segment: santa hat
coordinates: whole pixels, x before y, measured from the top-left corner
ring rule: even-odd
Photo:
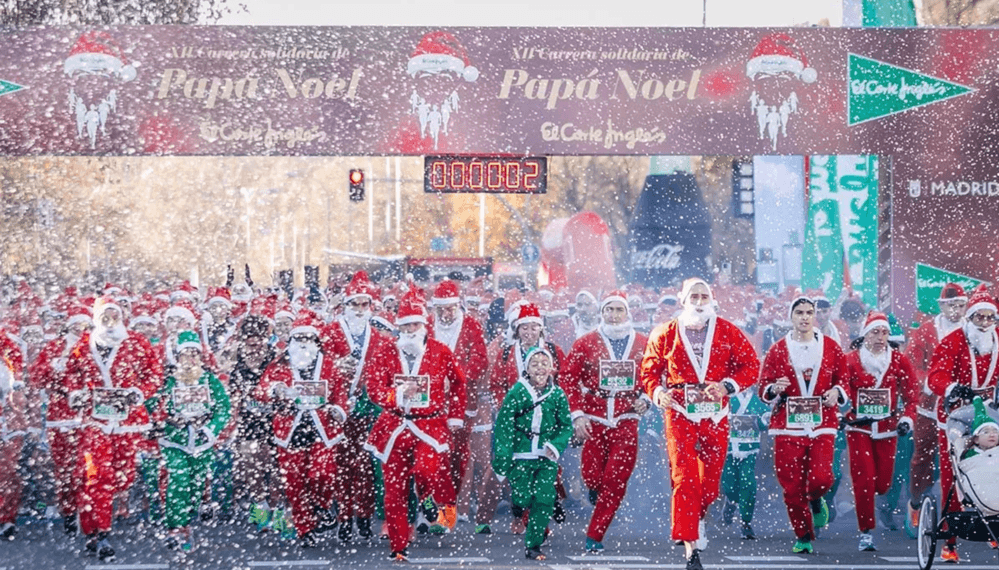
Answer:
[[[445,279],[438,285],[433,294],[431,301],[434,306],[444,305],[448,305],[461,302],[460,293],[458,285],[455,281],[449,279]]]
[[[707,288],[708,293],[712,300],[714,299],[710,285],[705,280],[695,277],[693,278],[689,278],[684,281],[680,292],[678,296],[678,300],[681,305],[685,303],[690,294],[693,287],[699,284],[703,285]]]
[[[598,301],[595,295],[590,291],[586,289],[580,289],[577,293],[575,297],[576,302],[578,303],[579,297],[582,296],[589,297],[595,305]]]
[[[77,304],[69,306],[67,313],[68,317],[65,325],[67,328],[81,322],[91,324],[92,320],[90,309],[84,306]]]
[[[600,306],[601,311],[610,303],[616,301],[623,303],[626,310],[630,312],[630,307],[626,293],[621,290],[613,290],[606,294],[601,301]]]
[[[372,326],[381,331],[388,333],[394,333],[397,329],[393,322],[395,317],[392,313],[383,310],[374,313],[371,319]]]
[[[133,80],[136,76],[136,64],[129,62],[120,45],[105,31],[90,31],[82,34],[77,40],[64,63],[64,73],[71,77],[78,73],[113,75],[125,82]]]
[[[132,306],[132,313],[129,322],[129,326],[133,328],[139,324],[144,324],[158,325],[159,321],[156,317],[158,310],[155,304],[149,301],[141,301]]]
[[[888,329],[890,334],[891,328],[890,323],[886,314],[878,311],[870,311],[867,316],[864,326],[860,332],[860,336],[864,336],[872,330],[879,327],[883,327]]]
[[[104,287],[102,291],[102,295],[113,296],[119,295],[123,292],[122,288],[109,282],[104,285]]]
[[[366,272],[362,270],[355,273],[350,282],[345,289],[344,304],[355,298],[366,296],[372,301],[376,298],[378,291],[376,287],[371,282]]]
[[[318,338],[324,326],[323,321],[312,311],[304,308],[295,319],[290,330],[290,336],[305,334],[314,335]]]
[[[296,317],[296,313],[293,306],[288,301],[275,299],[275,307],[273,317],[275,319],[284,317],[294,321]]]
[[[178,352],[186,349],[193,348],[197,349],[199,352],[203,351],[203,346],[200,338],[196,332],[189,330],[184,330],[179,333],[177,339],[177,344],[176,348]]]
[[[37,312],[26,312],[19,321],[19,336],[24,337],[27,332],[35,332],[39,334],[44,334],[41,318]]]
[[[193,302],[196,300],[197,294],[197,289],[191,285],[189,281],[185,280],[180,284],[171,292],[169,297],[171,302],[175,302],[179,300],[185,300]]]
[[[229,290],[223,287],[215,287],[209,290],[206,306],[210,306],[216,303],[222,303],[231,308],[233,307]]]
[[[116,309],[124,317],[124,312],[111,296],[103,295],[94,300],[92,314],[94,319],[99,320],[100,318],[107,309]]]
[[[413,77],[420,75],[439,75],[443,73],[449,73],[462,78],[468,82],[473,82],[479,77],[479,71],[471,65],[465,47],[450,33],[443,31],[436,31],[425,34],[411,54],[407,67],[408,74]]]
[[[990,425],[994,428],[999,429],[999,424],[989,415],[984,402],[981,396],[975,396],[972,401],[975,412],[974,419],[971,427],[973,436],[978,435],[983,428]]]
[[[427,324],[427,316],[424,304],[416,293],[411,291],[401,298],[395,322],[395,326],[400,327],[407,324],[418,323]]]
[[[789,73],[808,85],[817,79],[817,73],[815,69],[808,66],[808,61],[804,54],[796,45],[793,39],[785,33],[773,33],[761,39],[754,50],[746,65],[746,76],[755,81],[757,75],[774,76]]]
[[[803,303],[807,303],[815,307],[816,303],[812,298],[806,295],[798,295],[790,301],[787,312],[788,318],[788,322],[790,322],[790,318],[793,314],[794,309],[799,305]]]
[[[568,300],[566,294],[560,291],[548,302],[546,314],[550,317],[570,317],[569,311]]]
[[[938,301],[958,301],[960,300],[967,301],[968,298],[963,287],[956,283],[947,283],[941,290],[941,291]]]
[[[250,302],[253,298],[253,291],[251,287],[244,283],[237,283],[232,287],[231,299],[236,302],[245,303]]]
[[[988,310],[997,311],[997,306],[995,300],[988,291],[986,286],[983,282],[974,289],[969,299],[965,315],[969,317],[979,310]]]
[[[549,358],[550,362],[554,363],[555,359],[552,353],[551,353],[543,343],[537,346],[531,347],[526,351],[524,361],[525,365],[530,362],[532,357],[538,354],[544,354]],[[526,365],[525,367],[524,374],[526,378]]]
[[[512,324],[513,329],[516,330],[521,324],[535,323],[543,326],[543,321],[540,312],[539,307],[533,303],[528,302],[520,305],[517,315]]]
[[[197,319],[193,305],[188,302],[180,301],[167,309],[163,314],[163,318],[164,322],[171,318],[181,318],[192,327],[196,324]],[[97,314],[95,309],[95,315]]]

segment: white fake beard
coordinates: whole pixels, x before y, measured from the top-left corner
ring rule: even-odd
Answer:
[[[421,326],[421,329],[412,333],[400,333],[397,343],[399,350],[410,356],[418,356],[424,351],[424,343],[426,336],[426,328]]]
[[[363,333],[372,315],[370,309],[359,314],[351,309],[346,309],[343,316],[349,331],[352,335],[359,335]]]
[[[601,332],[610,339],[615,340],[626,338],[633,332],[633,322],[629,320],[621,324],[613,325],[605,323],[601,325]]]
[[[966,322],[964,326],[964,330],[969,343],[980,355],[989,354],[995,349],[993,342],[993,336],[994,325],[990,325],[985,331],[982,331],[971,322]]]
[[[679,323],[686,328],[699,329],[703,327],[710,319],[716,316],[714,309],[711,305],[694,306],[690,305],[685,307],[678,317]]]
[[[875,354],[869,350],[866,346],[861,346],[859,354],[862,366],[867,372],[877,378],[881,377],[887,370],[891,362],[891,351],[890,346],[879,354]]]
[[[963,319],[956,322],[952,322],[941,314],[937,320],[936,324],[938,329],[938,334],[941,339],[951,332],[962,326],[964,322]]]
[[[315,361],[319,351],[319,346],[311,342],[293,342],[288,345],[288,353],[291,366],[296,369],[301,370],[309,368]]]
[[[435,338],[450,347],[454,347],[461,329],[462,319],[459,314],[450,324],[446,325],[439,318],[435,323],[434,330],[435,334]]]
[[[200,364],[194,364],[189,366],[184,366],[178,365],[174,375],[178,381],[185,385],[194,385],[200,378],[203,372],[203,370]]]
[[[104,347],[114,347],[123,341],[127,336],[127,331],[123,323],[117,323],[114,327],[106,328],[99,325],[96,326],[93,333],[97,345]]]
[[[81,337],[78,335],[67,333],[65,336],[66,347],[69,349],[65,351],[68,355],[69,350],[71,350],[79,341]]]

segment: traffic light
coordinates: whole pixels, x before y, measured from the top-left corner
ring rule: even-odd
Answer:
[[[364,186],[364,171],[359,169],[351,169],[349,173],[349,192],[350,200],[354,202],[359,202],[364,200],[365,187]]]

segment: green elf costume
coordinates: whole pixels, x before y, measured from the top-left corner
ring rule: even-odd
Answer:
[[[166,526],[172,532],[167,546],[189,551],[192,547],[188,527],[199,506],[206,480],[214,458],[213,449],[218,436],[230,419],[230,401],[224,387],[215,375],[201,365],[202,344],[196,332],[183,330],[177,337],[177,354],[186,359],[190,355],[191,362],[181,361],[173,374],[167,378],[162,388],[145,403],[150,415],[157,419],[157,431],[162,434],[158,440],[168,475],[165,502]]]
[[[757,395],[754,389],[748,389],[734,395],[730,399],[731,412],[729,446],[721,480],[721,488],[726,500],[723,512],[723,518],[726,525],[732,523],[736,509],[738,509],[742,524],[741,533],[744,540],[752,540],[756,538],[751,525],[754,513],[757,490],[756,461],[760,451],[761,433],[769,425],[770,409]]]
[[[512,510],[515,517],[528,513],[525,541],[528,559],[545,560],[540,548],[557,498],[556,483],[558,468],[557,460],[565,450],[573,433],[567,397],[561,388],[555,384],[551,372],[554,357],[546,348],[532,347],[525,357],[526,369],[523,376],[507,393],[499,410],[494,427],[494,449],[492,467],[500,482],[509,477],[512,491]],[[547,358],[547,365],[532,363]]]
[[[988,414],[986,410],[984,401],[981,396],[975,396],[972,403],[974,407],[975,413],[973,423],[971,427],[972,433],[966,451],[963,452],[960,459],[967,459],[979,455],[983,450],[979,445],[977,438],[981,432],[985,429],[999,430],[999,425]]]

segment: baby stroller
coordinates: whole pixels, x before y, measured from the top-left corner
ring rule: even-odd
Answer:
[[[922,570],[929,570],[934,560],[937,540],[947,540],[953,537],[976,542],[995,541],[999,535],[999,486],[995,483],[999,468],[999,446],[962,460],[961,458],[971,445],[971,436],[975,415],[974,405],[966,405],[952,411],[947,421],[948,453],[954,469],[955,484],[949,493],[958,493],[965,510],[939,514],[936,498],[931,493],[924,496],[921,503],[917,531],[917,554],[919,566]],[[999,423],[999,411],[991,401],[986,407],[987,414]],[[944,505],[950,501],[947,496]]]

